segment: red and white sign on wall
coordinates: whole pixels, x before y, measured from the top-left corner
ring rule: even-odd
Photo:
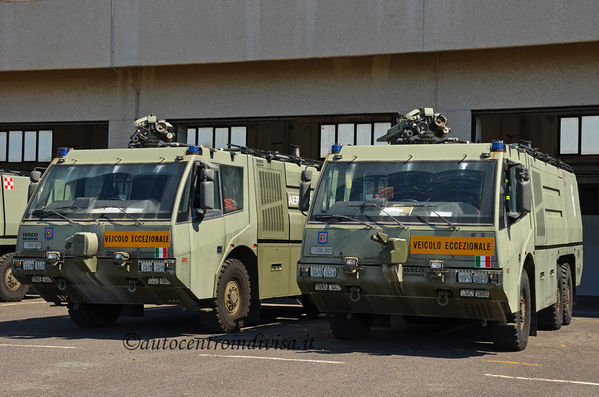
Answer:
[[[14,182],[12,177],[4,177],[4,189],[7,190],[13,190],[14,188]]]

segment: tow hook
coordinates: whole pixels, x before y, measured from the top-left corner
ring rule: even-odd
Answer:
[[[64,291],[66,288],[66,281],[64,280],[59,280],[57,284],[57,288],[61,291]]]
[[[135,280],[130,279],[128,283],[129,285],[128,290],[130,293],[134,293],[136,290],[137,281]]]
[[[360,299],[360,288],[355,286],[350,288],[350,300],[355,303],[357,303]]]
[[[449,290],[438,290],[437,303],[439,306],[443,307],[447,306],[449,302],[449,298],[451,294]]]

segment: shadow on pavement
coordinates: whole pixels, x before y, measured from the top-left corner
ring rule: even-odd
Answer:
[[[212,341],[210,354],[254,354],[258,351],[294,350],[298,353],[320,354],[325,355],[346,354],[358,352],[372,355],[389,356],[417,356],[454,359],[494,354],[494,348],[487,328],[459,320],[428,321],[424,324],[407,324],[400,320],[393,322],[390,328],[373,328],[370,339],[355,341],[337,340],[330,334],[328,321],[324,318],[307,319],[299,307],[279,307],[273,306],[262,309],[262,320],[258,325],[245,328],[235,334],[214,334],[205,330],[202,319],[203,313],[184,311],[178,307],[153,307],[145,309],[145,317],[121,317],[113,327],[89,329],[77,327],[69,318],[64,309],[58,309],[61,315],[0,322],[0,336],[14,340],[29,341],[56,338],[68,340],[122,340],[127,334],[136,334],[142,340],[148,340],[182,338]]]

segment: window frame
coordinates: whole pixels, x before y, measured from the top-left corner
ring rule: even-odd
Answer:
[[[0,162],[13,163],[25,163],[29,164],[38,163],[47,163],[51,162],[53,158],[52,153],[52,147],[54,144],[54,129],[26,128],[17,129],[13,128],[4,128],[0,130],[0,134],[5,134],[5,140],[6,146],[4,156],[0,155]],[[49,132],[50,138],[50,155],[49,159],[40,160],[40,133],[45,132]],[[11,155],[11,141],[15,142],[11,137],[11,133],[16,133],[20,133],[20,151],[19,160],[11,160],[10,153]],[[35,132],[35,142],[34,146],[35,154],[34,159],[25,159],[26,157],[27,150],[30,146],[26,144],[27,142],[26,135],[31,132]]]
[[[389,128],[393,127],[393,122],[380,120],[381,121],[349,121],[327,122],[319,122],[319,152],[321,160],[327,156],[322,156],[323,152],[323,141],[322,139],[324,126],[334,126],[334,143],[339,143],[339,126],[342,125],[353,124],[353,143],[350,145],[357,145],[358,139],[358,125],[370,125],[370,145],[382,145],[387,143],[385,142],[379,142],[377,143],[375,135],[375,128],[376,124],[389,124]],[[330,151],[330,148],[326,149]]]
[[[568,115],[558,116],[558,132],[557,137],[558,143],[557,147],[559,156],[595,156],[599,155],[599,149],[597,149],[596,153],[583,153],[582,150],[583,126],[583,119],[587,117],[599,117],[599,113],[595,114],[588,114]],[[578,147],[576,153],[562,153],[562,119],[577,119],[577,131]]]
[[[233,133],[233,129],[240,128],[244,128],[245,139],[245,144],[240,146],[247,146],[248,130],[247,125],[193,125],[185,128],[186,136],[186,140],[185,142],[189,145],[199,145],[199,130],[203,128],[212,130],[211,148],[217,149],[215,148],[216,141],[216,129],[227,129],[227,144],[230,146]],[[190,142],[189,136],[193,129],[194,138],[192,142]]]

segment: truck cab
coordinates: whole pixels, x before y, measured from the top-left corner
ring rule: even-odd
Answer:
[[[582,268],[582,229],[576,178],[564,164],[538,155],[527,146],[496,143],[481,144],[439,143],[429,142],[421,144],[412,143],[363,147],[358,146],[338,147],[327,158],[311,202],[297,275],[301,291],[312,299],[320,311],[331,313],[331,331],[338,338],[355,338],[367,336],[374,317],[394,315],[463,318],[497,325],[499,345],[514,350],[525,349],[529,334],[539,328],[556,329],[570,322],[575,286],[580,283]]]

